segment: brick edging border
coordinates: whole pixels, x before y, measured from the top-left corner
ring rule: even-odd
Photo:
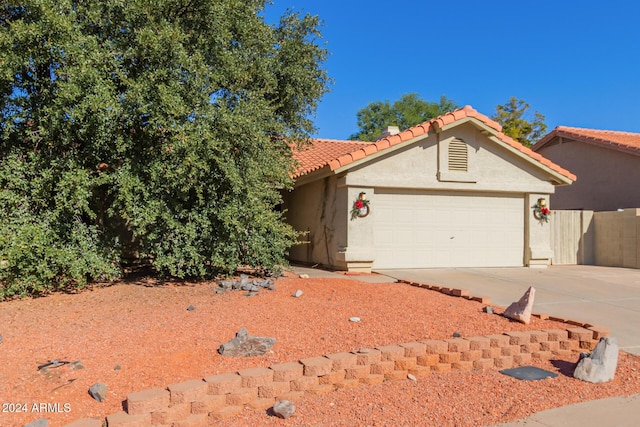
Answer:
[[[412,286],[435,291],[448,295],[462,298],[479,302],[482,304],[491,305],[502,308],[501,306],[493,305],[489,297],[485,297],[471,296],[467,289],[450,288],[399,279],[398,283],[408,284]],[[535,312],[531,315],[542,320],[550,320],[585,328],[599,328],[607,334],[602,336],[608,336],[609,332],[608,328],[599,326],[586,322],[578,321],[563,317],[552,316],[547,314]]]
[[[357,387],[361,384],[379,384],[386,380],[406,379],[409,374],[419,377],[432,372],[439,372],[505,369],[530,363],[532,358],[548,360],[555,356],[566,357],[579,350],[592,350],[601,338],[609,336],[609,330],[603,327],[542,314],[532,314],[539,318],[562,322],[575,327],[563,329],[550,329],[538,331],[511,332],[466,338],[456,338],[403,343],[350,352],[342,352],[264,367],[244,369],[233,373],[224,373],[170,385],[164,389],[156,388],[127,394],[126,409],[106,416],[108,427],[144,427],[156,424],[177,427],[193,427],[208,426],[209,418],[228,419],[239,414],[245,406],[258,410],[266,410],[279,400],[297,400],[305,394],[325,394],[337,389]],[[489,298],[470,296],[467,290],[455,289],[400,280],[399,282],[491,305]],[[66,427],[101,427],[104,420],[84,418],[66,425]]]

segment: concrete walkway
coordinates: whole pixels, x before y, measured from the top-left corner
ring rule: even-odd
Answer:
[[[626,398],[618,397],[590,401],[539,412],[527,418],[514,422],[500,424],[493,427],[586,427],[590,426],[611,427],[637,427],[640,422],[640,395],[636,394]]]
[[[308,274],[312,277],[337,277],[376,283],[392,282],[399,279],[469,290],[471,295],[489,297],[495,305],[506,306],[519,299],[530,285],[536,289],[534,311],[608,327],[612,337],[616,337],[622,350],[640,356],[640,270],[591,266],[553,266],[545,269],[513,268],[475,268],[400,270],[380,270],[378,275],[350,276],[314,269],[295,267],[294,272]],[[564,427],[605,426],[628,427],[640,425],[640,394],[624,398],[620,397],[591,401],[540,412],[522,420],[502,424],[494,427]]]

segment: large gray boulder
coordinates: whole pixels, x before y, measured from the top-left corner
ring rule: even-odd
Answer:
[[[617,366],[619,349],[616,338],[612,338],[602,337],[599,342],[591,354],[584,357],[579,361],[574,371],[574,377],[592,383],[598,383],[612,381],[614,377]]]
[[[235,357],[247,357],[261,355],[270,349],[275,343],[276,339],[274,338],[256,337],[249,335],[246,329],[243,326],[236,334],[235,338],[221,345],[218,351],[222,356]]]
[[[529,289],[525,293],[520,299],[519,301],[513,303],[505,310],[504,315],[506,317],[520,322],[526,324],[530,323],[534,300],[535,293],[535,289],[533,287],[529,287]]]

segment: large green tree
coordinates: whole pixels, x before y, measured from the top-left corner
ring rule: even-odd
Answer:
[[[528,147],[532,145],[545,135],[547,127],[544,122],[545,116],[536,111],[532,113],[529,112],[530,105],[523,100],[515,97],[511,97],[508,103],[496,106],[496,114],[491,118],[501,124],[503,133],[518,141]]]
[[[350,136],[350,140],[373,141],[380,137],[383,130],[390,126],[397,126],[402,130],[426,121],[458,108],[454,101],[442,96],[438,103],[423,100],[417,93],[409,93],[401,96],[401,98],[392,104],[388,100],[372,102],[357,112],[357,124],[360,131]]]
[[[38,292],[52,286],[81,285],[88,280],[115,277],[121,273],[123,256],[149,260],[161,274],[207,277],[245,265],[270,269],[281,263],[296,234],[273,208],[280,202],[280,190],[290,186],[291,154],[287,141],[303,141],[314,129],[309,117],[329,84],[323,65],[327,52],[319,43],[318,17],[287,12],[276,25],[268,25],[262,16],[266,0],[8,0],[0,8],[0,202],[0,296]]]

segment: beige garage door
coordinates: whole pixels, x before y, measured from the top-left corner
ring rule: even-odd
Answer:
[[[522,196],[506,196],[494,194],[447,193],[389,192],[377,190],[371,206],[375,210],[374,221],[376,257],[374,268],[487,267],[523,266],[524,246],[524,200]]]

